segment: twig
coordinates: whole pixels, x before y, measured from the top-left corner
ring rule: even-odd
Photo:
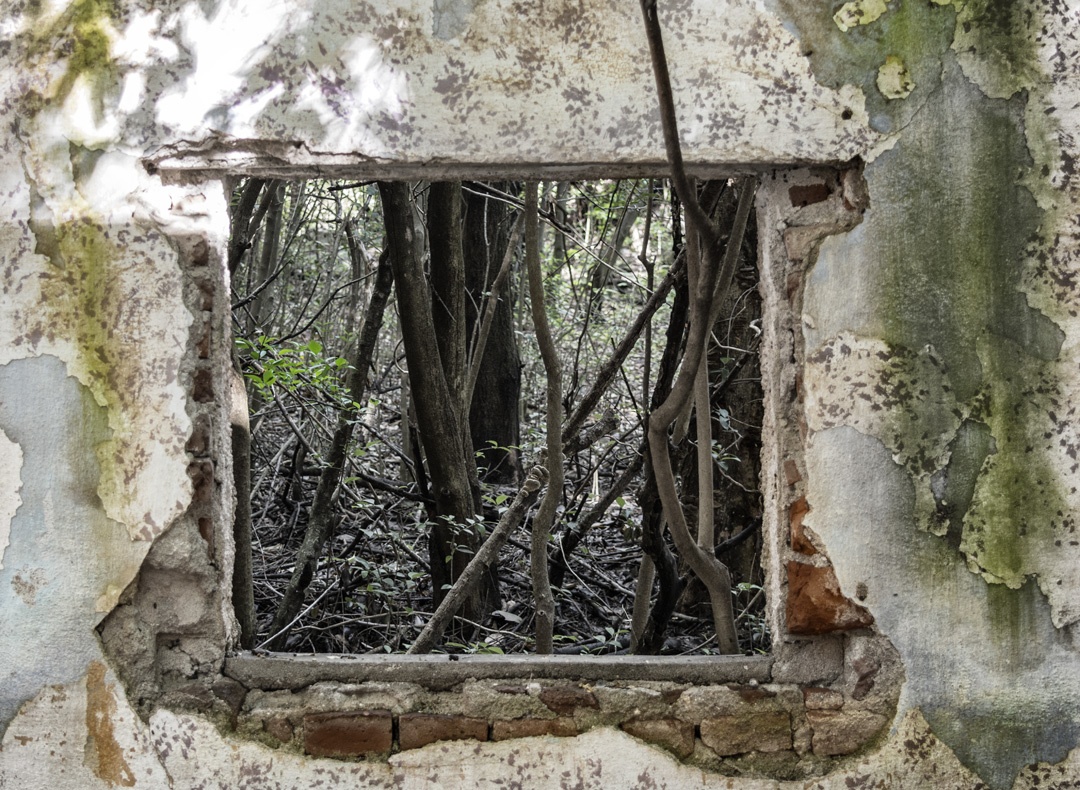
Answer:
[[[539,467],[533,467],[509,508],[502,515],[500,520],[447,593],[417,639],[406,652],[410,654],[427,654],[441,638],[443,633],[458,610],[465,602],[490,565],[496,560],[499,551],[509,535],[520,523],[526,511],[547,479],[546,471]]]

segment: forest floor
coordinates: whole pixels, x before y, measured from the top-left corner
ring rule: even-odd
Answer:
[[[337,653],[398,653],[406,651],[432,613],[431,578],[427,569],[427,530],[423,504],[382,491],[376,493],[355,478],[344,485],[337,501],[339,525],[309,588],[306,605],[289,638],[288,649],[294,652]],[[633,541],[640,514],[635,503],[626,499],[591,529],[572,555],[562,588],[556,589],[555,651],[563,654],[602,655],[629,652],[633,600],[643,550]],[[261,642],[292,571],[296,550],[303,538],[316,476],[294,474],[289,430],[284,420],[271,411],[255,444],[254,537],[254,583]],[[528,519],[510,538],[498,557],[501,605],[481,623],[458,623],[457,636],[448,636],[437,652],[495,654],[532,652],[534,609],[529,573]],[[699,655],[717,652],[705,591],[690,586],[669,624],[663,654]],[[745,654],[767,653],[769,644],[761,586],[743,581],[734,591],[740,646]],[[515,491],[508,486],[500,491],[509,501]],[[498,498],[498,488],[489,494],[490,502]],[[487,515],[498,516],[495,507]]]

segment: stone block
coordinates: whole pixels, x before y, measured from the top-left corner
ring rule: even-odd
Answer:
[[[377,753],[389,754],[393,741],[393,716],[388,710],[362,712],[311,714],[304,717],[304,749],[307,754],[328,757],[351,757]]]
[[[792,749],[793,745],[791,717],[789,713],[781,711],[748,711],[742,714],[713,717],[703,720],[700,726],[701,738],[704,744],[722,757],[753,752],[774,752]]]
[[[236,681],[226,677],[222,677],[211,685],[211,690],[216,697],[226,703],[235,717],[238,714],[243,704],[247,691],[245,687]]]
[[[844,596],[831,566],[815,566],[797,562],[787,562],[788,586],[787,613],[787,631],[792,634],[815,635],[870,626],[875,621],[868,611]]]
[[[804,702],[805,706],[808,710],[837,710],[843,707],[844,702],[844,698],[841,692],[830,689],[815,687],[807,687],[803,689]]]
[[[282,743],[287,743],[292,740],[294,732],[294,728],[289,718],[285,716],[273,716],[263,721],[263,728],[270,736]]]
[[[661,719],[639,719],[626,722],[620,726],[623,730],[634,737],[665,749],[681,759],[689,757],[694,749],[695,739],[694,724],[674,718],[663,718]]]
[[[888,718],[882,715],[866,711],[834,710],[807,710],[807,719],[813,731],[812,742],[812,750],[816,756],[839,756],[853,753],[870,741],[888,724]]]
[[[549,735],[559,737],[568,737],[578,734],[578,729],[573,720],[565,718],[554,718],[548,719],[536,717],[526,717],[517,719],[503,720],[497,720],[492,723],[492,740],[497,741]]]
[[[539,692],[539,698],[549,709],[560,715],[571,715],[575,709],[580,707],[593,708],[599,708],[599,704],[594,694],[587,689],[580,686],[568,685],[546,687]]]
[[[844,663],[844,648],[841,639],[836,637],[824,637],[810,641],[799,641],[775,646],[776,659],[773,668],[773,680],[781,683],[814,684],[830,683],[842,675]]]
[[[399,743],[402,750],[415,749],[441,740],[462,740],[471,739],[485,742],[488,738],[488,723],[485,719],[445,714],[432,714],[412,713],[399,716]]]

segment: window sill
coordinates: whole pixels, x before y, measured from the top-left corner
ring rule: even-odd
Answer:
[[[273,690],[302,688],[321,682],[359,683],[368,681],[417,683],[434,690],[448,689],[470,679],[509,679],[513,678],[566,679],[593,681],[669,681],[699,684],[767,682],[771,679],[772,656],[689,656],[685,657],[623,656],[584,658],[577,656],[388,655],[292,654],[283,653],[256,655],[250,652],[239,652],[226,657],[224,673],[250,689]]]

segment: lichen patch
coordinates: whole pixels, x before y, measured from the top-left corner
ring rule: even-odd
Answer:
[[[879,69],[876,84],[880,92],[888,99],[905,99],[915,90],[916,85],[906,65],[900,57],[890,54]]]
[[[875,21],[888,11],[886,0],[854,0],[844,4],[834,16],[833,19],[838,28],[843,32],[847,32],[855,27],[869,24]]]

